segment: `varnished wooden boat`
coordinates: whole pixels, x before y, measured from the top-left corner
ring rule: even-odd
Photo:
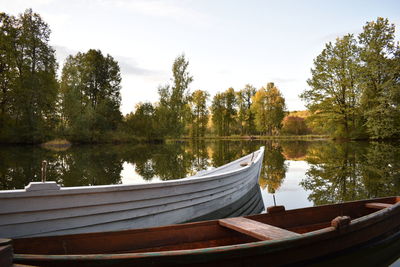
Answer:
[[[0,237],[19,238],[23,237],[44,236],[109,231],[157,226],[192,221],[260,213],[264,208],[260,195],[258,181],[263,159],[264,147],[259,150],[232,162],[212,170],[204,171],[192,177],[155,183],[127,185],[117,185],[70,187],[61,187],[54,182],[37,182],[29,184],[24,190],[12,190],[0,191]]]
[[[268,213],[264,214],[151,228],[112,232],[16,239],[13,241],[14,251],[14,263],[44,266],[177,266],[181,265],[196,266],[262,266],[301,265],[313,263],[345,253],[367,247],[371,244],[379,244],[395,238],[400,239],[400,196],[383,198],[291,210],[285,211],[283,206],[269,208]],[[359,260],[369,256],[365,254]]]

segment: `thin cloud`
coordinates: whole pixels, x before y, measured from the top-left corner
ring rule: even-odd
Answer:
[[[129,75],[144,76],[151,79],[155,79],[157,80],[166,75],[163,71],[156,70],[152,70],[141,67],[136,63],[134,59],[127,57],[118,56],[116,59],[118,62],[121,69],[121,72],[126,75]]]
[[[113,57],[118,63],[120,67],[122,75],[127,75],[142,76],[147,79],[154,80],[159,80],[165,78],[166,74],[162,71],[156,70],[152,70],[148,69],[138,66],[137,62],[133,58],[120,56]],[[70,55],[75,55],[80,51],[63,46],[57,45],[52,46],[56,51],[56,56],[61,68],[66,58]],[[80,52],[86,52],[85,50]]]

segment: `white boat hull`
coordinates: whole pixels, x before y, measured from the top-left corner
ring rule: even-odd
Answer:
[[[41,183],[32,183],[23,190],[16,190],[0,191],[0,236],[11,238],[97,232],[149,227],[179,223],[191,221],[197,218],[204,219],[209,215],[215,216],[217,210],[221,211],[248,196],[258,184],[258,178],[261,170],[264,148],[228,164],[196,176],[182,179],[149,184],[93,186],[61,188],[53,182]],[[251,163],[246,166],[240,166],[244,162]],[[252,212],[257,209],[255,205]]]

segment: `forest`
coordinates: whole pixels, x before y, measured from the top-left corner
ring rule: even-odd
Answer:
[[[54,49],[49,44],[51,30],[48,24],[36,13],[29,9],[17,17],[0,12],[0,143],[40,143],[55,139],[65,139],[75,143],[133,142],[164,140],[168,138],[218,138],[222,137],[304,135],[308,134],[325,135],[335,138],[358,139],[379,139],[398,138],[400,134],[400,47],[395,40],[395,26],[383,17],[365,24],[361,33],[356,37],[351,33],[326,44],[324,49],[314,60],[311,76],[307,81],[309,87],[299,96],[306,102],[307,111],[287,112],[284,98],[278,86],[271,81],[259,89],[249,84],[240,89],[228,88],[212,96],[205,90],[190,90],[194,78],[189,71],[189,61],[184,54],[178,55],[172,65],[172,75],[171,82],[158,87],[159,98],[154,102],[138,103],[132,112],[124,116],[120,111],[121,99],[121,72],[118,62],[110,55],[94,49],[68,56],[61,69],[61,76],[57,75],[58,66]]]

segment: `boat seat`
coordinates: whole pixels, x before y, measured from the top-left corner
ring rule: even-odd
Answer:
[[[367,203],[364,205],[368,208],[381,210],[382,209],[388,208],[392,206],[393,206],[393,204],[383,203]]]
[[[250,236],[260,240],[268,240],[281,239],[300,236],[302,235],[285,229],[280,228],[249,219],[241,217],[237,217],[235,218],[227,218],[219,220],[219,224],[222,226],[236,231]]]

